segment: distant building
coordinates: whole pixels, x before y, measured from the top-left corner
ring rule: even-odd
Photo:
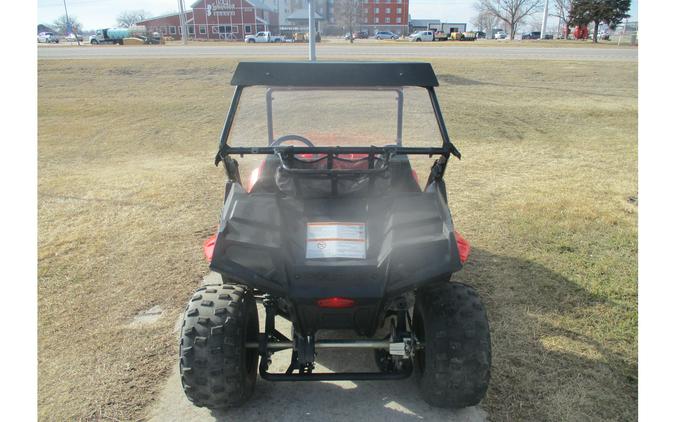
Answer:
[[[226,34],[231,34],[235,37],[242,39],[245,35],[254,34],[259,31],[267,31],[278,32],[279,22],[277,9],[269,4],[279,2],[272,0],[266,2],[262,0],[198,0],[191,5],[191,10],[186,11],[187,25],[190,38],[207,40],[212,39],[221,39],[226,38]],[[178,13],[173,13],[144,20],[137,23],[146,27],[148,31],[160,33],[164,35],[178,38],[182,36],[182,29],[180,25],[180,18]]]
[[[48,32],[55,33],[57,32],[53,29],[47,26],[42,24],[38,24],[37,27],[37,34],[44,32]]]
[[[365,20],[364,29],[368,30],[371,34],[378,31],[390,31],[402,35],[407,34],[409,29],[409,0],[364,0],[365,13]]]
[[[441,20],[435,19],[410,19],[410,32],[420,31],[427,30],[437,30],[442,31],[449,34],[454,32],[458,32],[462,33],[467,31],[467,23],[453,23],[441,22]]]
[[[259,31],[287,34],[291,32],[303,32],[308,30],[308,19],[307,0],[197,0],[191,6],[191,10],[186,11],[188,25],[189,37],[196,39],[215,39],[226,38],[225,34],[231,34],[240,39],[249,34],[253,34]],[[354,30],[367,30],[371,33],[378,31],[390,31],[400,34],[408,33],[409,0],[364,0],[362,4],[363,12],[363,22],[357,24]],[[335,14],[335,0],[314,0],[313,7],[317,29],[321,33],[335,35],[344,31]],[[138,23],[151,31],[178,38],[182,35],[178,12],[144,20]]]
[[[427,30],[429,29],[429,25],[437,24],[441,25],[441,21],[438,19],[410,19],[409,23],[410,33],[418,31]]]

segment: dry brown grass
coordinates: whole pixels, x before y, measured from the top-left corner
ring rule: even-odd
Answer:
[[[637,197],[637,66],[634,62],[605,64],[562,62],[435,60],[434,65],[442,84],[439,93],[449,129],[465,158],[451,163],[447,177],[449,197],[457,227],[475,246],[469,264],[457,278],[477,286],[486,301],[492,325],[494,358],[492,384],[483,405],[494,420],[635,420],[637,416],[637,208],[631,197]],[[223,173],[211,164],[231,90],[228,83],[236,61],[222,59],[177,60],[47,61],[39,62],[39,284],[39,414],[41,420],[71,420],[99,414],[126,420],[140,418],[175,361],[177,347],[172,329],[187,297],[207,270],[201,254],[201,241],[214,229],[222,197]],[[143,328],[128,327],[133,316],[157,304],[167,311],[157,324]]]

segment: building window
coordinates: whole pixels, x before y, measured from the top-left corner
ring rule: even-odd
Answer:
[[[374,19],[374,23],[377,23],[375,24],[379,23],[379,17],[375,17]]]
[[[390,14],[391,12],[391,8],[386,8],[385,11],[385,13]]]
[[[212,27],[212,33],[217,34],[219,31],[219,27],[214,25]]]
[[[231,27],[231,32],[234,33],[239,33],[238,27],[239,26],[235,25]]]
[[[175,35],[176,33],[176,27],[174,26],[170,26],[169,29],[170,34]]]
[[[377,8],[374,8],[374,13],[377,14],[379,13],[379,8],[375,7]]]
[[[207,30],[205,25],[199,25],[199,33],[202,34],[202,35],[207,33]]]
[[[194,35],[195,30],[194,25],[189,25],[188,28],[188,33],[192,35]]]
[[[385,17],[385,23],[390,23],[390,18],[389,17]]]
[[[396,11],[397,14],[401,14],[402,12],[402,8],[397,8]]]
[[[396,19],[396,23],[399,23],[400,25],[401,21],[401,17],[397,17]]]
[[[252,32],[252,30],[251,25],[245,25],[244,30],[244,32],[248,34]]]

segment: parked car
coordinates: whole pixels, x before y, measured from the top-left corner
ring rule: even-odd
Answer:
[[[507,37],[507,36],[506,32],[496,32],[494,35],[494,39],[506,39]]]
[[[485,39],[486,37],[486,33],[482,31],[476,31],[476,38],[479,39]]]
[[[533,31],[533,32],[524,33],[522,36],[523,41],[524,40],[539,39],[541,38],[541,32],[537,31]]]
[[[70,33],[72,34],[69,34],[64,37],[64,41],[74,42],[81,41],[79,42],[83,41],[83,37],[81,35],[77,35]]]
[[[345,34],[344,38],[345,40],[356,39],[368,39],[369,35],[367,31],[359,31],[357,32],[349,33]]]
[[[59,43],[59,39],[57,35],[51,32],[42,32],[38,34],[37,38],[37,42],[40,43]]]
[[[380,31],[376,32],[375,37],[378,40],[385,39],[396,40],[400,37],[399,36],[389,31]]]
[[[434,39],[434,32],[429,30],[425,31],[419,31],[412,34],[408,37],[409,40],[414,42],[429,41],[433,41]]]
[[[603,40],[610,40],[610,33],[607,31],[603,31],[599,33],[598,34],[598,39]]]

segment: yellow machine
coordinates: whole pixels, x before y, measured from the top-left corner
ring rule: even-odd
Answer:
[[[451,40],[462,41],[474,41],[476,38],[476,33],[472,31],[467,31],[469,32],[454,32],[450,34],[450,38]]]
[[[307,42],[308,40],[308,38],[305,33],[294,33],[293,36],[293,41],[296,42]]]
[[[309,33],[294,33],[293,36],[293,42],[309,42]],[[321,34],[317,32],[315,36],[316,40],[314,41],[318,42],[316,43],[321,42]]]

